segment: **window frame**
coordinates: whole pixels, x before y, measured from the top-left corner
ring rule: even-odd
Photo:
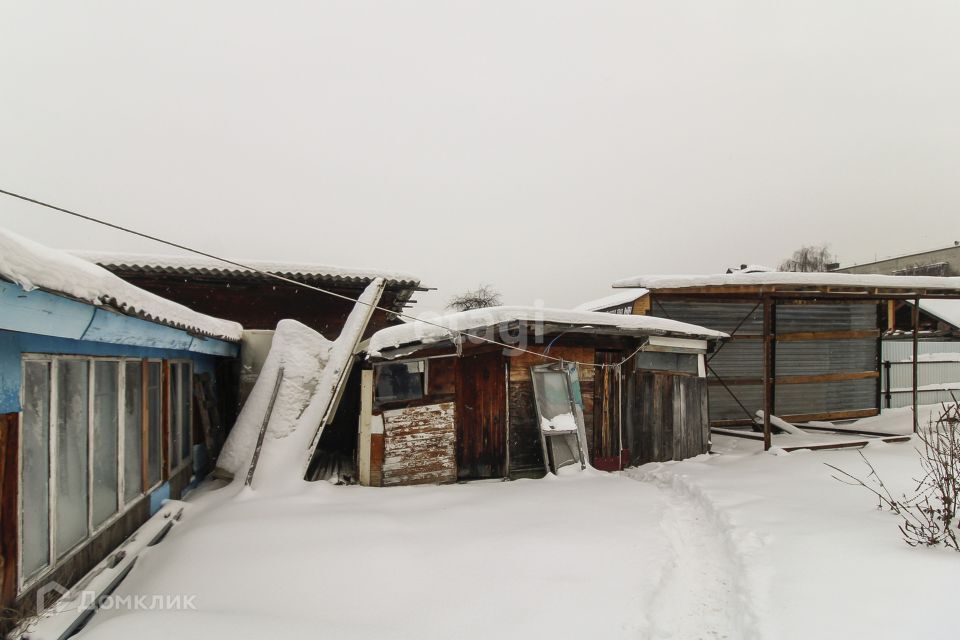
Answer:
[[[142,500],[166,482],[186,465],[181,464],[169,472],[163,458],[164,443],[169,436],[170,414],[163,406],[170,393],[169,381],[164,374],[168,360],[153,357],[95,356],[69,354],[22,353],[21,357],[20,388],[21,409],[18,415],[17,480],[17,595],[20,595],[69,561],[93,539],[126,515]],[[86,503],[87,534],[58,558],[56,546],[56,528],[57,482],[55,466],[58,460],[59,446],[57,430],[59,390],[57,382],[60,364],[64,361],[82,361],[88,365],[87,408]],[[47,565],[29,575],[24,575],[23,557],[24,547],[23,514],[23,409],[27,393],[24,364],[29,361],[48,363],[47,378],[49,408],[46,425],[48,441],[47,515],[48,531],[47,548],[48,552]],[[142,390],[147,388],[148,363],[158,363],[160,367],[160,441],[160,474],[159,482],[144,488],[150,440],[143,437],[141,444],[141,477],[134,480],[139,489],[136,496],[127,501],[125,494],[129,479],[125,477],[126,391],[126,366],[130,363],[140,363]],[[117,509],[99,525],[94,526],[93,495],[95,449],[94,444],[96,373],[96,362],[117,362],[117,453],[116,457],[117,489]],[[143,418],[149,412],[149,394],[141,393],[141,433],[143,433]],[[189,359],[176,359],[168,362],[187,363],[192,380],[193,361]],[[191,389],[189,407],[192,415],[193,401]],[[190,419],[190,437],[193,438],[193,423]]]
[[[405,403],[414,403],[422,401],[430,396],[429,385],[429,358],[408,358],[402,359],[373,363],[374,378],[373,382],[374,402],[378,407],[386,406],[401,405]],[[423,368],[422,377],[421,393],[418,397],[398,399],[396,398],[383,398],[378,394],[380,370],[387,366],[418,364]]]
[[[166,466],[168,477],[172,477],[178,474],[187,466],[192,464],[192,455],[194,432],[193,418],[194,400],[192,390],[193,374],[193,361],[189,359],[173,359],[166,361],[165,367],[167,378],[165,403],[168,408],[167,417],[164,421],[167,428],[166,442],[169,453]],[[181,365],[187,367],[187,374],[188,388],[181,393],[186,393],[188,401],[186,409],[187,431],[189,446],[189,454],[184,458],[180,458],[181,451],[177,451],[174,445],[174,434],[177,428],[174,417],[179,410],[180,406],[174,406],[173,392],[174,388],[174,378],[179,379]],[[176,465],[173,460],[177,460]]]

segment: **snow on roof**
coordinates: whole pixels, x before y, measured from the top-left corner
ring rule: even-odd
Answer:
[[[775,270],[763,265],[750,264],[748,265],[743,265],[738,268],[732,268],[727,270],[727,274],[738,273],[755,273],[772,272]]]
[[[208,316],[134,286],[102,268],[64,251],[52,249],[4,229],[0,228],[0,276],[13,282],[26,290],[40,289],[74,298],[95,305],[107,305],[127,314],[199,334],[235,342],[240,340],[243,328],[237,323]]]
[[[608,328],[610,333],[622,332],[639,335],[665,335],[712,340],[727,338],[727,334],[695,325],[657,317],[517,306],[498,306],[455,313],[429,319],[430,324],[414,321],[380,330],[369,339],[365,353],[375,356],[380,355],[382,351],[413,344],[438,342],[452,337],[452,331],[469,332],[512,322],[525,322],[588,327],[596,332],[597,328]]]
[[[960,328],[960,300],[940,300],[920,299],[920,306],[921,310],[955,327]]]
[[[648,289],[638,288],[634,289],[632,288],[597,299],[580,304],[573,309],[576,311],[600,311],[629,304],[648,294]]]
[[[622,279],[613,283],[614,288],[644,287],[650,289],[661,289],[734,286],[817,286],[898,289],[905,290],[960,290],[960,277],[905,276],[835,273],[762,272],[758,273],[740,273],[705,275],[642,275]]]
[[[219,260],[196,255],[166,255],[81,251],[73,251],[74,255],[112,270],[127,270],[131,271],[228,275],[253,275],[257,273]],[[399,284],[417,287],[420,281],[418,277],[408,273],[304,263],[241,259],[229,258],[234,262],[248,266],[255,270],[273,273],[289,277],[294,276],[314,279],[365,284],[379,277],[394,285]]]

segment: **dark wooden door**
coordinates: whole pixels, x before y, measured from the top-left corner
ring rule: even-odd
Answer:
[[[592,464],[601,470],[612,471],[620,469],[620,396],[620,382],[616,370],[606,367],[598,367],[595,371],[593,415],[593,423],[590,436],[589,449]],[[622,361],[622,354],[617,351],[603,351],[597,350],[595,360],[598,365],[611,365]]]
[[[459,479],[499,478],[505,476],[506,440],[506,411],[505,374],[503,356],[498,352],[494,352],[463,357],[460,363],[457,390],[457,463]]]

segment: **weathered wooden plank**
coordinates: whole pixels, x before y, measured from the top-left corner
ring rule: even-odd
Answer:
[[[413,407],[384,412],[384,450],[381,468],[384,486],[424,483],[452,482],[456,480],[455,445],[456,438],[455,423],[455,411],[453,402]]]
[[[18,526],[19,511],[17,498],[19,481],[18,475],[19,413],[0,414],[0,528],[0,558],[3,564],[0,574],[0,601],[4,607],[11,605],[17,591]]]
[[[382,469],[384,459],[385,445],[385,437],[383,433],[371,433],[370,442],[370,482],[371,486],[383,486]]]
[[[522,381],[510,381],[508,387],[509,416],[510,424],[510,477],[543,476],[544,464],[533,396],[532,380]]]
[[[510,382],[531,381],[530,366],[545,364],[550,362],[531,353],[516,351],[511,351],[507,354],[510,359]],[[594,347],[553,346],[549,352],[549,356],[571,361],[590,363],[594,361]],[[578,373],[581,383],[594,380],[595,368],[588,366],[578,366]],[[527,350],[536,353],[544,353],[545,346],[527,346]]]
[[[670,379],[673,396],[673,403],[671,414],[673,427],[670,451],[665,454],[672,460],[678,460],[683,459],[688,444],[684,441],[685,427],[684,414],[685,392],[685,388],[678,376],[671,376]]]

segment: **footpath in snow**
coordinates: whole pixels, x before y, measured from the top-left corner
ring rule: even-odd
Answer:
[[[104,611],[96,616],[81,637],[94,639],[325,637],[341,639],[590,637],[686,640],[743,639],[955,638],[958,628],[941,613],[953,610],[960,554],[940,549],[914,549],[901,542],[895,516],[879,510],[868,492],[836,482],[825,462],[859,473],[866,472],[856,450],[761,452],[755,442],[716,436],[716,453],[677,463],[652,464],[616,475],[590,471],[546,479],[384,489],[311,483],[281,494],[207,486],[194,495],[184,521],[141,557],[117,595],[194,594],[197,611]],[[863,451],[895,491],[907,489],[919,468],[912,444],[872,444]]]

